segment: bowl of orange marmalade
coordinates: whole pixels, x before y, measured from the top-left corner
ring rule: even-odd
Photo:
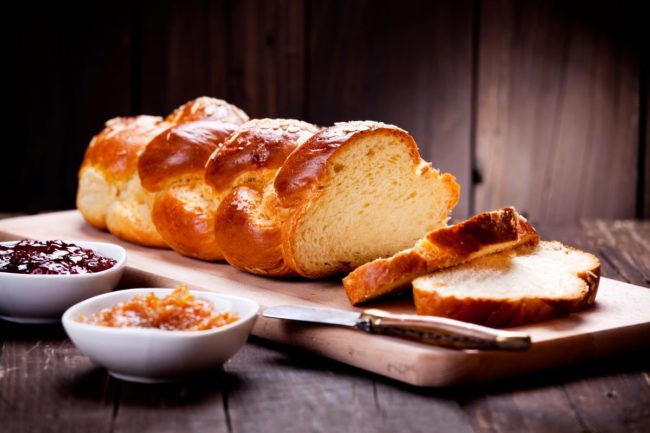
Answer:
[[[139,382],[162,382],[179,380],[191,375],[212,370],[219,367],[236,353],[245,343],[253,327],[259,307],[256,303],[245,298],[208,292],[189,290],[183,284],[175,289],[132,289],[103,294],[76,304],[64,313],[62,321],[67,334],[78,349],[97,363],[107,369],[112,376],[125,380]]]

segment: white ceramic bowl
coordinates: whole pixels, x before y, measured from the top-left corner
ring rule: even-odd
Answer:
[[[122,247],[115,244],[83,241],[64,241],[73,243],[84,248],[91,249],[104,256],[115,259],[117,263],[111,268],[97,273],[64,275],[22,274],[0,272],[0,318],[21,323],[38,323],[59,322],[64,311],[72,305],[90,297],[111,291],[118,283],[123,273],[126,262],[126,251]],[[1,245],[12,245],[19,241],[1,242]]]
[[[82,323],[77,320],[82,315],[87,316],[131,298],[136,295],[146,295],[152,292],[159,297],[163,297],[173,290],[168,288],[146,289],[142,288],[117,291],[94,297],[73,306],[65,312],[62,319],[63,325],[69,337],[80,351],[108,370],[111,375],[124,380],[149,383],[172,381],[180,379],[191,374],[220,366],[237,352],[245,343],[254,325],[259,307],[255,302],[241,297],[198,291],[190,291],[196,298],[206,300],[212,303],[218,311],[227,311],[235,313],[239,316],[239,320],[224,326],[204,331],[173,331],[148,328],[125,327],[119,328]]]

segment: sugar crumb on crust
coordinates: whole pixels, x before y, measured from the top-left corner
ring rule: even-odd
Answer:
[[[224,192],[245,183],[236,182],[239,178],[244,177],[257,178],[259,169],[277,170],[294,150],[308,139],[318,132],[319,128],[309,123],[293,119],[253,119],[240,126],[225,142],[219,149],[215,150],[206,164],[205,179],[215,190]]]

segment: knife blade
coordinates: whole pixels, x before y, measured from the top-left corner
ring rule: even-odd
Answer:
[[[387,335],[414,340],[433,345],[459,349],[493,349],[520,350],[529,348],[532,343],[529,335],[521,332],[505,331],[441,317],[400,314],[395,314],[376,309],[369,309],[359,313],[327,308],[298,306],[292,305],[281,305],[267,308],[263,312],[263,317],[350,327],[374,334]]]

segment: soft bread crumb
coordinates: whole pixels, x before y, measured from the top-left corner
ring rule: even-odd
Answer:
[[[554,318],[583,309],[593,303],[597,287],[600,266],[597,258],[591,254],[567,247],[558,242],[542,242],[536,246],[525,246],[473,260],[463,265],[433,273],[413,280],[414,296],[417,311],[421,314],[438,315],[494,326],[507,326]]]
[[[108,183],[102,174],[95,168],[89,166],[80,172],[77,199],[77,207],[82,213],[88,222],[95,227],[102,229],[106,229],[106,217],[107,211],[115,195],[114,191],[115,186]]]
[[[128,181],[123,189],[119,188],[115,199],[109,206],[107,211],[106,222],[109,231],[120,238],[143,245],[163,248],[167,246],[155,228],[151,218],[151,209],[155,195],[142,188],[139,177],[136,172]]]
[[[426,232],[446,224],[449,211],[457,201],[458,186],[450,175],[441,176],[437,170],[423,170],[421,165],[414,166],[413,160],[403,139],[392,135],[372,135],[358,140],[352,146],[348,146],[336,155],[331,162],[329,176],[330,182],[320,187],[318,199],[311,203],[301,216],[293,238],[293,254],[302,273],[306,275],[322,275],[349,270],[378,257],[388,256],[411,245]]]

